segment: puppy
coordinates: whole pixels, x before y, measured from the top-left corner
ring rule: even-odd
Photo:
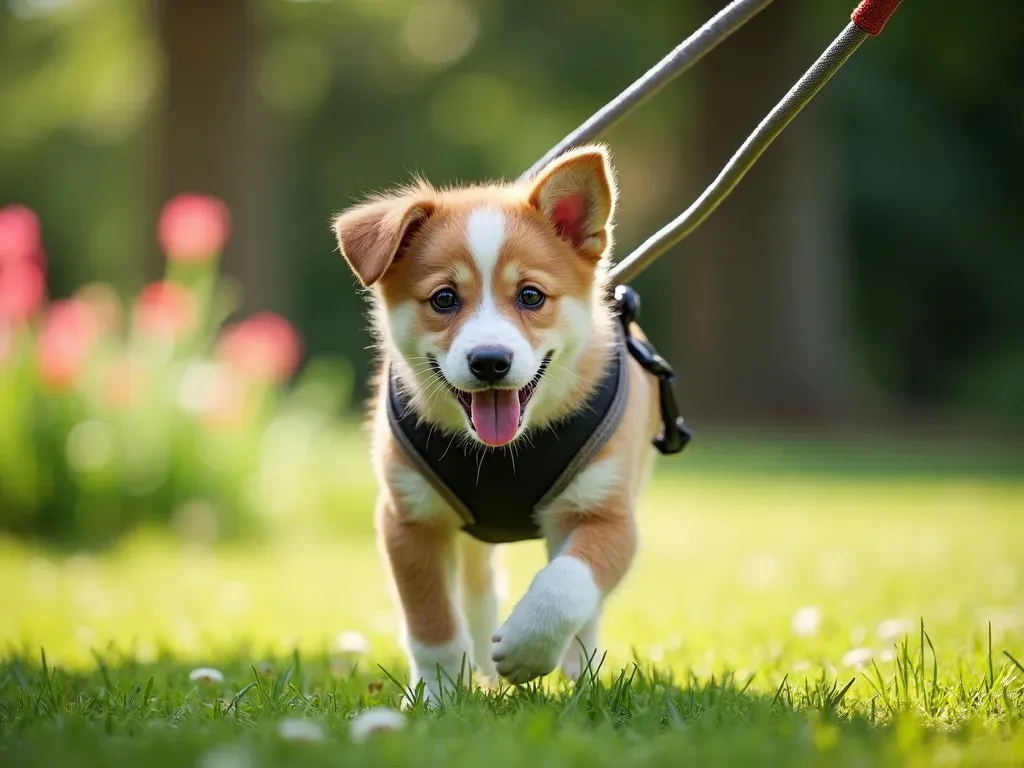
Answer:
[[[637,546],[635,506],[650,467],[659,420],[657,381],[626,355],[607,280],[616,196],[613,170],[605,147],[593,144],[564,154],[528,181],[437,189],[422,180],[357,204],[334,217],[333,227],[342,256],[370,296],[380,367],[370,422],[374,468],[380,488],[376,509],[378,538],[404,618],[404,636],[414,688],[423,680],[427,698],[436,701],[474,665],[483,677],[522,683],[560,669],[574,680],[596,655],[602,603],[628,572]],[[499,575],[494,556],[496,543],[543,537],[549,558],[503,624],[499,619]],[[486,521],[494,507],[516,520]]]

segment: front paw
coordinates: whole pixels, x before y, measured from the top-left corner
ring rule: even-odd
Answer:
[[[470,678],[470,658],[467,644],[462,638],[452,643],[441,646],[429,646],[410,641],[411,666],[410,687],[414,691],[422,682],[424,702],[432,706],[439,706],[452,697],[458,688],[467,686]]]
[[[548,626],[536,620],[538,615],[525,615],[514,613],[493,637],[492,657],[498,673],[515,685],[524,683],[552,672],[564,654],[573,635],[572,630]]]
[[[509,618],[493,637],[492,657],[500,674],[515,685],[551,673],[565,654],[577,631],[598,610],[601,596],[587,565],[572,556],[560,556],[540,572]]]

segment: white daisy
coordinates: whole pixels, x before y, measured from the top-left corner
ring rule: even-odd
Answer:
[[[238,746],[218,746],[201,756],[198,762],[198,768],[250,768],[255,764],[246,750]]]
[[[350,724],[350,734],[353,741],[358,742],[364,742],[378,732],[402,730],[406,724],[406,718],[398,711],[388,707],[374,707],[363,710],[353,718]]]
[[[358,655],[365,654],[368,650],[369,644],[365,636],[358,632],[349,630],[345,630],[340,633],[336,639],[335,644],[335,648],[339,653]]]
[[[322,726],[318,723],[307,719],[289,718],[278,722],[278,735],[285,741],[310,743],[323,741],[325,734]]]
[[[814,635],[818,630],[822,621],[822,612],[817,606],[805,606],[798,609],[794,614],[791,621],[791,628],[793,633],[798,636],[803,637]]]
[[[202,667],[193,670],[189,676],[190,682],[201,682],[207,684],[220,683],[224,681],[223,673],[214,668]]]
[[[862,670],[871,662],[873,655],[871,650],[867,648],[856,648],[847,652],[842,658],[841,663],[845,666],[858,670]]]
[[[878,638],[883,641],[890,642],[900,638],[909,633],[914,629],[914,624],[910,620],[903,618],[897,617],[883,620],[877,627],[875,631]]]

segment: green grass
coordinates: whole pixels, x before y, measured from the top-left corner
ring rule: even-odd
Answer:
[[[403,731],[356,743],[348,723],[365,706],[400,706],[405,665],[396,645],[392,603],[373,543],[367,501],[373,496],[362,451],[354,446],[347,466],[354,500],[350,508],[278,520],[272,541],[206,549],[143,531],[103,555],[61,554],[9,540],[0,541],[0,642],[9,649],[0,671],[0,764],[133,766],[410,765],[828,765],[1024,765],[1024,586],[1024,477],[1005,455],[997,472],[976,456],[915,461],[893,451],[827,448],[773,450],[749,445],[734,451],[695,444],[681,471],[660,474],[641,505],[642,551],[633,572],[608,605],[604,636],[608,650],[598,673],[573,686],[558,675],[518,689],[470,690],[435,712],[413,703]],[[508,609],[543,561],[540,544],[508,548]],[[298,744],[282,738],[277,725],[289,717],[320,723],[324,741]],[[333,640],[344,629],[363,633],[370,645],[365,655],[339,656]],[[225,674],[223,684],[191,683],[188,672],[198,666],[214,666]],[[813,632],[794,631],[794,613],[809,605],[821,612]],[[872,660],[857,669],[854,649]]]

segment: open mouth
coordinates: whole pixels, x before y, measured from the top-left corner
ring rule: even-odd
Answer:
[[[472,391],[467,391],[456,388],[444,376],[436,360],[430,361],[435,374],[443,380],[464,410],[474,430],[484,443],[495,447],[507,444],[513,439],[522,423],[526,409],[550,363],[552,356],[550,352],[542,361],[534,378],[521,388],[494,388]]]

